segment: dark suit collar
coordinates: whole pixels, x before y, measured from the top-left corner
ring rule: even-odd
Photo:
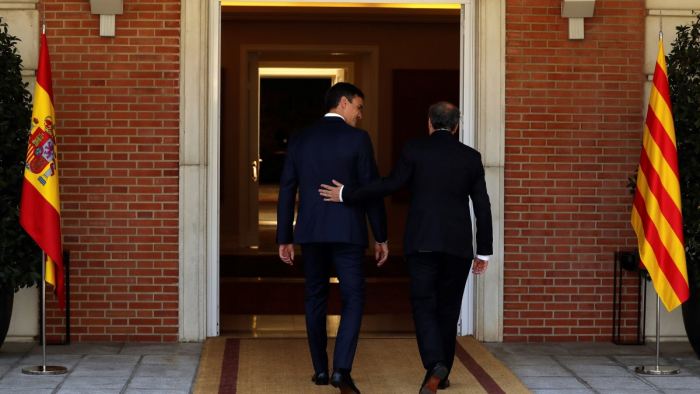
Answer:
[[[439,130],[435,130],[430,136],[432,137],[439,138],[444,138],[446,137],[453,138],[453,135],[449,130],[443,129]]]

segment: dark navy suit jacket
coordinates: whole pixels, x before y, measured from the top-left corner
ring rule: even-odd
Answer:
[[[404,251],[406,255],[420,251],[441,252],[470,259],[474,258],[472,227],[469,200],[471,199],[476,220],[476,254],[483,255],[492,255],[492,222],[489,197],[486,189],[484,169],[479,152],[461,143],[448,130],[438,130],[429,136],[406,142],[398,163],[388,177],[376,179],[364,186],[346,185],[342,192],[343,202],[351,205],[365,200],[396,193],[406,182],[410,182],[410,203],[404,238]]]
[[[367,132],[349,125],[340,117],[330,116],[321,118],[314,124],[293,134],[290,138],[281,179],[277,217],[278,221],[277,236],[277,244],[330,242],[352,244],[368,246],[367,216],[377,243],[387,240],[386,215],[383,199],[379,198],[355,205],[325,203],[318,191],[321,184],[331,184],[334,179],[346,185],[363,185],[379,177],[371,141]],[[293,234],[293,225],[297,188],[299,192],[299,202],[296,228]]]

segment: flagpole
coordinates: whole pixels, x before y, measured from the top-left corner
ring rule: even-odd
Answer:
[[[658,375],[669,375],[678,374],[681,370],[675,367],[663,366],[659,366],[660,346],[660,297],[657,292],[656,315],[656,364],[655,368],[648,367],[642,366],[634,368],[637,374]]]
[[[41,332],[42,354],[42,365],[38,366],[26,367],[22,369],[22,374],[37,375],[58,375],[67,373],[67,368],[62,366],[47,366],[46,363],[46,284],[45,280],[46,270],[46,257],[44,252],[42,250],[42,259],[41,264],[42,268],[41,287],[42,288],[41,295]]]
[[[67,368],[62,366],[47,366],[46,363],[46,263],[47,261],[45,251],[42,250],[42,260],[41,258],[42,275],[40,280],[41,292],[41,332],[42,354],[42,365],[38,366],[26,367],[22,369],[22,374],[37,375],[59,375],[67,373]],[[46,25],[45,18],[45,3],[44,5],[42,36],[45,35]],[[57,279],[55,283],[59,283]]]

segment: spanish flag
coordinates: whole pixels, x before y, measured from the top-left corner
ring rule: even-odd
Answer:
[[[54,286],[61,310],[65,308],[65,295],[63,275],[62,247],[59,186],[54,105],[48,47],[45,34],[42,34],[42,40],[34,99],[34,104],[31,122],[31,132],[28,145],[20,211],[20,223],[46,254],[46,281]]]
[[[640,258],[650,275],[654,286],[661,300],[670,312],[689,298],[689,289],[684,246],[677,150],[667,74],[662,39],[660,39],[658,55],[654,75],[643,139],[643,144],[637,178],[637,188],[635,194],[631,221],[637,235]]]

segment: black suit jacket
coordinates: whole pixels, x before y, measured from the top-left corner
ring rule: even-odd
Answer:
[[[350,205],[325,203],[318,192],[321,184],[332,184],[333,179],[352,186],[366,184],[371,180],[379,177],[371,141],[367,132],[349,125],[340,117],[323,117],[314,124],[293,134],[290,138],[281,179],[277,217],[278,221],[277,236],[277,244],[331,242],[354,244],[368,246],[367,216],[377,243],[386,241],[386,214],[383,199],[377,198],[364,203]],[[299,192],[299,202],[296,227],[293,232],[293,225],[297,188]]]
[[[473,258],[473,238],[469,201],[470,197],[473,205],[477,231],[476,237],[477,255],[492,255],[492,223],[489,197],[486,189],[484,169],[479,152],[459,142],[446,130],[438,130],[429,136],[405,142],[399,162],[388,177],[376,179],[364,186],[345,185],[342,196],[344,202],[352,204],[397,192],[406,182],[410,182],[410,207],[404,237],[404,251],[406,255],[419,251],[443,252],[460,257]]]

